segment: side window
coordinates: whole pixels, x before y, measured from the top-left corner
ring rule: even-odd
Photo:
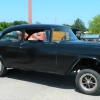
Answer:
[[[42,42],[48,41],[49,33],[50,35],[50,30],[26,30],[24,36],[25,37],[27,37],[23,39],[29,41],[39,41],[37,40],[44,41]]]
[[[57,27],[53,30],[52,37],[52,41],[61,41],[66,40],[66,36],[69,36],[67,35],[66,34],[65,28],[61,27]]]
[[[22,38],[22,31],[16,30],[17,31],[12,31],[5,34],[0,40],[1,41],[7,41],[16,42],[21,40]]]
[[[52,41],[66,41],[73,40],[71,41],[77,40],[77,38],[70,28],[64,27],[58,27],[54,28],[54,29],[52,33]]]
[[[28,39],[29,40],[42,40],[42,41],[46,39],[46,36],[45,31],[39,31],[41,32],[36,32],[31,35]]]

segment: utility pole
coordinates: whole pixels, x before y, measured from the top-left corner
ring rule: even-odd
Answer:
[[[32,24],[32,0],[28,0],[28,23],[31,24]]]

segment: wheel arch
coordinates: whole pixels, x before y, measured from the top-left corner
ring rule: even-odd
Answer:
[[[100,67],[100,61],[97,57],[91,56],[79,56],[77,57],[76,57],[70,66],[68,72],[65,73],[66,74],[69,72],[74,71],[75,71],[87,68],[93,69],[97,71],[98,71],[98,68],[100,72],[100,70],[99,65]],[[96,67],[95,68],[95,66],[96,66]]]

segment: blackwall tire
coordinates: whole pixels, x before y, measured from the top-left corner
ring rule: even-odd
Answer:
[[[85,69],[81,70],[77,75],[76,78],[75,82],[76,80],[76,85],[80,92],[85,93],[83,94],[93,95],[97,94],[99,92],[100,88],[100,76],[96,71],[89,69]]]
[[[0,76],[2,76],[6,74],[7,72],[7,70],[4,66],[0,60]]]

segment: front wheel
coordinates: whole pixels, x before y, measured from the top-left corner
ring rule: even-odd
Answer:
[[[83,93],[90,95],[97,94],[99,92],[100,88],[100,76],[96,71],[89,69],[84,69],[82,70],[77,74],[76,79],[76,85],[79,90]]]
[[[7,73],[7,70],[4,66],[0,60],[0,76],[1,76]]]

